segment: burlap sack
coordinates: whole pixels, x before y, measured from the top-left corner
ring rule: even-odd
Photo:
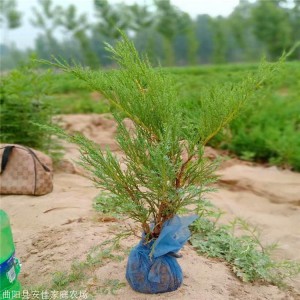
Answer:
[[[52,161],[50,157],[39,151],[34,150],[30,148],[19,145],[5,144],[0,144],[0,161],[1,165],[0,184],[0,194],[12,194],[35,195],[43,195],[49,193],[53,190],[53,183],[52,179],[53,175],[52,168]]]

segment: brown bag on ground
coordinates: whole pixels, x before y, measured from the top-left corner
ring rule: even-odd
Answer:
[[[0,144],[0,161],[1,165],[0,178],[0,194],[43,195],[49,193],[53,190],[53,183],[52,179],[53,175],[52,170],[52,161],[50,157],[43,153],[24,146],[12,144]]]

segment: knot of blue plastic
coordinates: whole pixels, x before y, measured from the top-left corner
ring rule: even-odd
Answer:
[[[182,271],[174,255],[181,249],[190,237],[190,232],[188,227],[198,216],[190,216],[180,217],[176,215],[171,219],[165,222],[159,236],[156,240],[147,243],[143,240],[135,247],[131,251],[128,260],[126,272],[126,278],[130,285],[135,291],[152,294],[170,292],[179,288],[182,283],[183,278]]]

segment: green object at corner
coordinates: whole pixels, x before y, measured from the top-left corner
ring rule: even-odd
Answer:
[[[15,250],[9,218],[8,217],[4,210],[0,209],[0,299],[21,299],[21,286],[17,278],[20,271],[20,265],[19,261],[15,257]]]

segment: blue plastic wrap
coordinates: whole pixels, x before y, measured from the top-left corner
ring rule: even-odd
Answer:
[[[182,283],[183,278],[182,271],[174,255],[182,248],[190,236],[190,232],[188,226],[198,217],[196,216],[180,217],[177,216],[165,222],[160,234],[156,240],[146,244],[143,239],[130,253],[128,260],[126,274],[126,278],[130,285],[135,291],[152,294],[170,292],[179,288]]]

